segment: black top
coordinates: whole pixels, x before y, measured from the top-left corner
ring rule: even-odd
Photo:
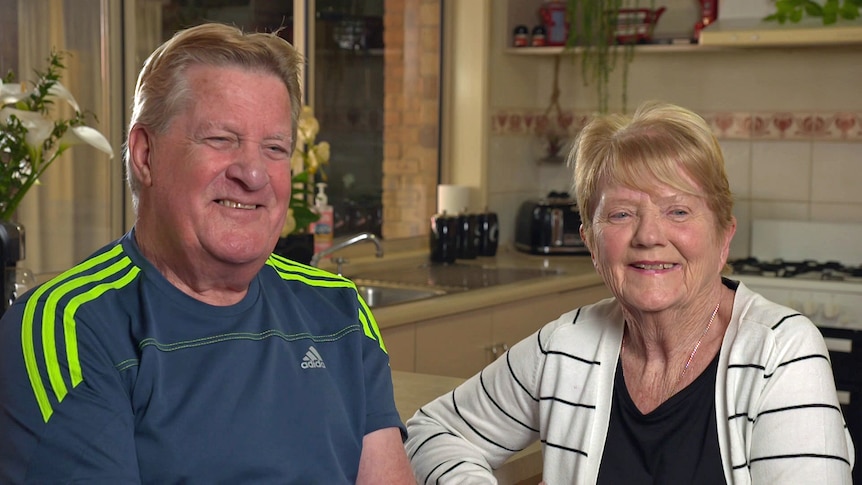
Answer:
[[[632,400],[627,389],[620,360],[617,365],[608,433],[597,481],[597,485],[640,484],[725,484],[719,447],[715,409],[715,387],[718,358],[717,354],[705,371],[692,383],[648,414],[642,414]]]

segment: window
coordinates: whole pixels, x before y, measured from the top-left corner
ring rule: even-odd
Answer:
[[[312,106],[322,128],[317,138],[331,144],[331,161],[324,169],[326,175],[327,193],[335,214],[335,235],[340,236],[368,230],[389,239],[427,234],[427,220],[433,212],[439,159],[440,0],[319,0],[315,1],[257,0],[138,0],[135,17],[135,71],[155,47],[180,29],[209,20],[230,23],[249,31],[271,31],[284,27],[280,34],[306,53],[309,63],[305,85],[306,103]]]
[[[134,221],[126,193],[121,154],[132,93],[138,70],[149,53],[178,29],[206,19],[232,23],[249,30],[271,30],[283,27],[282,34],[308,54],[309,66],[306,82],[307,103],[313,106],[322,125],[319,137],[332,145],[332,160],[328,168],[330,201],[336,209],[337,236],[368,229],[390,239],[428,235],[430,216],[434,213],[439,168],[442,0],[173,0],[0,0],[0,71],[14,70],[20,78],[43,66],[52,47],[70,52],[62,82],[73,92],[80,105],[93,112],[99,122],[91,125],[106,135],[116,151],[113,160],[86,145],[72,148],[42,178],[40,186],[30,191],[19,209],[18,220],[26,227],[26,258],[24,263],[41,281],[66,269],[127,231]]]
[[[0,0],[0,37],[0,72],[13,70],[20,81],[33,81],[33,70],[44,71],[52,48],[65,54],[61,81],[69,90],[83,109],[92,113],[97,120],[88,119],[88,125],[99,130],[108,138],[115,150],[113,159],[91,147],[80,145],[67,150],[40,178],[40,183],[27,193],[18,209],[15,220],[25,227],[25,259],[20,264],[33,271],[39,280],[66,269],[123,233],[123,178],[120,151],[123,133],[123,102],[121,89],[110,90],[110,86],[119,86],[120,72],[113,69],[119,66],[119,49],[100,33],[108,31],[111,15],[116,13],[117,2],[94,2],[87,0]]]

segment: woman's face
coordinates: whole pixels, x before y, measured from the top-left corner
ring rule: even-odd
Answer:
[[[735,220],[728,230],[719,232],[715,214],[708,208],[705,199],[684,193],[667,185],[659,184],[649,193],[622,186],[602,184],[599,188],[599,198],[592,224],[592,237],[587,242],[597,270],[616,297],[625,305],[644,312],[652,312],[684,307],[710,294],[720,282],[719,275],[727,260],[729,245],[735,230]]]

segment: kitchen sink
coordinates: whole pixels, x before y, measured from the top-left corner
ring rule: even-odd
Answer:
[[[422,264],[414,267],[391,269],[379,269],[360,272],[349,276],[355,281],[359,279],[377,283],[382,283],[423,288],[437,288],[449,291],[460,291],[478,289],[530,280],[559,274],[558,270],[531,268],[508,268],[455,263],[446,265]]]
[[[448,265],[438,265],[422,264],[412,267],[379,269],[361,272],[347,276],[356,284],[359,294],[371,308],[404,303],[461,292],[517,282],[559,274],[557,270],[550,270],[527,268],[501,268],[457,263]]]
[[[360,295],[369,307],[373,308],[403,303],[444,295],[448,292],[440,288],[419,287],[414,287],[396,284],[392,284],[376,282],[363,282],[360,280],[355,280],[354,282]]]

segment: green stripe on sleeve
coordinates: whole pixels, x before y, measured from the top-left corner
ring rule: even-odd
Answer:
[[[75,325],[74,316],[78,308],[83,304],[96,299],[107,291],[124,287],[135,279],[140,272],[140,268],[133,266],[126,274],[116,281],[99,285],[90,290],[71,299],[63,313],[63,323],[67,357],[72,387],[76,387],[83,379],[81,367],[78,353],[76,327]],[[132,262],[128,258],[124,258],[124,261]]]
[[[118,245],[106,252],[82,263],[74,267],[36,289],[27,302],[22,320],[22,349],[25,365],[34,395],[45,422],[49,419],[53,412],[47,393],[38,370],[34,338],[34,324],[36,320],[35,315],[41,296],[60,283],[107,261],[123,253],[122,245]]]
[[[267,264],[273,267],[284,280],[300,281],[312,286],[335,288],[353,288],[356,293],[359,304],[358,318],[362,325],[363,331],[367,337],[377,341],[384,352],[387,352],[377,324],[369,308],[359,295],[355,285],[351,280],[314,267],[294,263],[279,257],[274,256],[269,258]]]
[[[42,317],[42,342],[46,368],[51,385],[58,402],[62,401],[68,392],[66,385],[62,378],[55,338],[55,316],[60,299],[77,289],[95,282],[101,281],[116,274],[131,264],[131,260],[126,256],[111,265],[95,273],[85,276],[67,280],[49,294],[44,306]],[[66,326],[65,322],[72,319],[74,315],[73,311],[78,307],[72,308],[67,306],[63,311],[64,330]],[[72,348],[66,350],[72,350],[77,361],[77,345],[75,340]],[[93,290],[82,294],[89,295]],[[64,342],[69,343],[68,335]],[[80,370],[79,363],[76,362],[76,366]],[[71,354],[67,358],[72,359]]]
[[[357,298],[360,304],[358,314],[358,316],[362,324],[365,335],[370,338],[377,341],[381,349],[388,354],[378,326],[372,312],[365,302],[357,292]]]

